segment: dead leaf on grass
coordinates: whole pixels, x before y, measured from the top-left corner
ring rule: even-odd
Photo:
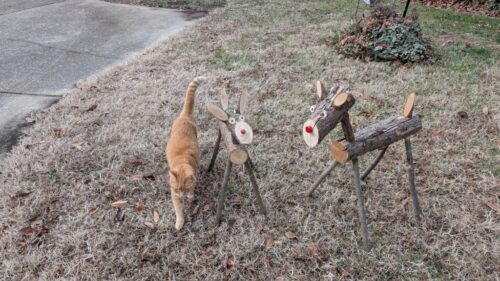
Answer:
[[[89,208],[88,213],[90,214],[94,214],[97,210],[97,208],[95,207],[91,207],[93,208]]]
[[[484,106],[483,109],[483,113],[484,115],[488,115],[489,114],[489,110],[487,106]]]
[[[139,175],[134,175],[132,178],[132,180],[136,181],[149,180],[153,181],[155,180],[155,176],[152,174],[150,174],[146,175],[143,174]]]
[[[52,133],[53,137],[57,138],[61,138],[62,137],[62,133],[61,129],[57,128],[53,128],[52,131]]]
[[[204,215],[207,215],[209,212],[211,208],[211,205],[209,204],[205,204],[203,207],[202,211]]]
[[[500,213],[500,205],[496,204],[498,203],[490,202],[485,202],[486,205],[493,210],[499,213]]]
[[[298,238],[296,234],[291,231],[287,231],[285,234],[286,237],[292,240],[298,240]]]
[[[154,224],[157,224],[158,223],[160,219],[160,215],[159,215],[158,211],[154,210],[153,213],[153,220]]]
[[[134,207],[134,212],[138,212],[142,211],[145,207],[144,203],[140,202],[137,202]]]
[[[94,259],[94,255],[92,254],[83,254],[85,255],[81,255],[80,258],[82,260],[87,261],[92,260]]]
[[[273,246],[274,242],[274,236],[271,234],[269,234],[267,238],[265,243],[266,247],[266,249],[270,249]]]
[[[226,261],[226,267],[227,269],[231,269],[234,268],[235,264],[235,262],[233,260],[229,259]]]
[[[265,267],[266,268],[270,267],[271,263],[269,259],[269,257],[268,259],[265,255],[264,257],[262,257],[260,261],[261,261],[261,262]]]
[[[349,276],[354,270],[354,268],[353,267],[349,265],[350,266],[348,266],[342,270],[342,277]]]
[[[139,166],[144,164],[144,161],[140,159],[137,159],[130,161],[130,164],[135,167]]]
[[[86,141],[81,141],[74,143],[70,146],[79,150],[82,150],[82,146],[86,144],[88,144],[88,142]]]
[[[13,200],[15,198],[20,198],[25,197],[31,194],[33,192],[31,191],[26,192],[24,191],[21,191],[17,192],[13,197],[12,195]]]
[[[308,246],[308,252],[310,256],[312,256],[319,261],[321,261],[323,262],[327,260],[327,257],[325,253],[320,247],[317,243],[309,243]]]
[[[153,230],[154,228],[155,230],[155,225],[153,223],[149,222],[144,222],[144,225]]]
[[[113,207],[118,208],[125,208],[127,206],[128,202],[129,201],[123,200],[119,200],[119,201],[114,202],[110,205]]]
[[[46,227],[42,226],[34,227],[29,226],[22,228],[20,231],[22,234],[28,236],[33,234],[40,235],[47,233],[48,233],[48,229]]]
[[[31,117],[26,117],[25,120],[27,124],[31,124],[35,122],[35,120]]]
[[[97,104],[94,104],[90,106],[86,111],[87,112],[89,112],[95,110],[97,108]]]

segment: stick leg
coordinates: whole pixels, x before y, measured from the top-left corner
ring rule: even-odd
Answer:
[[[232,166],[232,163],[228,158],[225,170],[223,182],[221,186],[220,185],[219,193],[217,209],[216,218],[216,225],[219,225],[220,223],[221,216],[224,205],[225,197],[225,191],[229,181],[229,178]]]
[[[415,183],[415,177],[413,160],[412,149],[411,143],[409,138],[406,138],[405,141],[406,153],[408,165],[408,173],[411,193],[417,219],[420,220],[422,215],[422,211],[420,206]]]
[[[369,174],[379,163],[383,157],[385,153],[388,148],[388,146],[381,151],[377,157],[367,169],[363,172],[360,179],[364,181]]]
[[[255,196],[260,209],[261,214],[265,216],[267,220],[267,211],[260,194],[255,176],[253,172],[253,169],[250,163],[250,161],[246,161],[248,162],[245,162],[245,167],[251,181],[253,190]]]
[[[332,164],[324,170],[324,171],[316,181],[313,185],[311,189],[309,190],[307,195],[310,197],[315,190],[325,179],[338,165],[339,164],[338,162],[334,160]]]
[[[365,213],[364,200],[363,194],[361,186],[358,159],[356,158],[352,160],[353,168],[353,178],[355,185],[357,193],[358,201],[358,210],[361,227],[363,243],[363,248],[368,251],[369,249],[369,243],[368,232]]]
[[[214,150],[209,167],[208,168],[208,172],[210,172],[213,170],[216,159],[217,158],[220,146],[221,138],[221,134],[220,130],[218,130],[218,134]]]

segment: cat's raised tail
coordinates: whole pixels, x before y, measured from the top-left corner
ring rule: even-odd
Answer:
[[[193,111],[195,97],[195,93],[199,85],[204,82],[207,78],[203,76],[199,76],[194,79],[193,80],[189,85],[186,93],[184,105],[182,110],[181,115],[187,116],[191,116]]]

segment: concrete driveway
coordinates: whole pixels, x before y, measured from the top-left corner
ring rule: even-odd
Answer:
[[[102,1],[88,0],[0,0],[0,158],[16,141],[20,134],[20,130],[25,124],[24,118],[33,110],[46,107],[57,101],[64,93],[71,89],[76,82],[104,69],[108,66],[125,59],[133,53],[139,52],[153,43],[177,32],[194,21],[179,11],[107,3]]]

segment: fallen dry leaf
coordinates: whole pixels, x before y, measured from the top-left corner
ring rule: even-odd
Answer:
[[[499,213],[500,213],[500,205],[496,204],[498,203],[490,202],[485,202],[486,205],[493,210]]]
[[[319,261],[326,261],[327,257],[325,254],[325,252],[321,249],[319,245],[315,243],[309,243],[308,246],[308,252],[310,256],[312,256]]]
[[[42,226],[40,226],[32,228],[31,226],[29,226],[22,228],[20,231],[22,234],[28,236],[34,234],[39,235],[43,234],[48,233],[48,229],[46,227]]]
[[[94,259],[94,255],[92,254],[85,254],[81,256],[80,255],[80,259],[86,261]]]
[[[140,202],[137,202],[134,207],[134,212],[138,212],[142,211],[145,207],[144,203]]]
[[[89,208],[88,213],[90,214],[94,214],[97,210],[97,208],[93,207],[94,208]]]
[[[484,106],[483,109],[483,113],[484,115],[488,115],[489,114],[489,110],[487,106]]]
[[[27,192],[23,191],[21,191],[17,192],[14,196],[11,197],[14,198],[20,198],[25,197],[31,194],[33,192],[31,191]]]
[[[57,128],[53,128],[52,131],[52,135],[56,138],[60,138],[62,137],[62,133],[61,129]]]
[[[35,120],[31,117],[26,117],[25,119],[26,123],[31,124],[35,122]]]
[[[202,211],[204,215],[207,215],[209,212],[211,208],[211,205],[210,204],[206,204],[205,206],[204,204]]]
[[[152,174],[145,175],[143,174],[141,175],[136,175],[132,176],[132,180],[137,181],[145,180],[149,180],[153,181],[155,180],[155,176]]]
[[[297,235],[290,231],[287,231],[285,234],[287,238],[294,240],[298,240],[298,239]]]
[[[266,268],[270,267],[270,263],[271,265],[269,258],[268,259],[265,255],[264,257],[262,257],[260,261],[261,261],[261,262]]]
[[[228,259],[226,263],[226,267],[227,269],[231,269],[234,268],[235,264],[235,262],[233,260],[229,259]]]
[[[139,166],[144,164],[144,161],[140,159],[137,159],[130,161],[130,164],[135,167]]]
[[[154,210],[153,213],[153,221],[156,225],[158,223],[160,219],[160,215],[159,215],[158,211]]]
[[[97,104],[94,104],[92,105],[85,111],[89,112],[95,110],[97,108]]]
[[[120,201],[113,202],[111,205],[112,207],[121,208],[125,208],[127,205],[128,201],[124,200],[118,200]]]
[[[89,142],[86,141],[81,141],[74,143],[70,146],[79,150],[80,150],[83,148],[81,147]]]
[[[342,271],[342,277],[350,275],[354,270],[352,266],[348,265],[350,266],[348,266],[344,269]]]
[[[155,225],[153,223],[149,222],[144,222],[144,225],[151,229],[155,229]]]
[[[266,249],[270,249],[273,246],[274,242],[274,236],[271,234],[269,234],[267,238],[265,243],[266,247]]]

